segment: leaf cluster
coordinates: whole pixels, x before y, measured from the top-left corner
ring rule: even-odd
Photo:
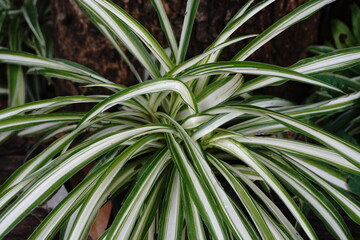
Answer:
[[[137,21],[124,10],[110,1],[98,0],[75,0],[124,58],[123,45],[140,62],[148,74],[146,79],[128,62],[139,83],[130,87],[114,84],[91,70],[71,62],[7,49],[0,49],[0,63],[15,64],[30,68],[28,73],[64,79],[93,87],[101,87],[113,91],[112,95],[71,96],[35,101],[0,111],[0,140],[16,133],[20,135],[43,134],[39,144],[61,134],[47,148],[23,164],[0,188],[0,239],[4,236],[37,206],[45,201],[69,179],[90,163],[94,163],[90,172],[57,206],[31,235],[29,239],[51,239],[59,230],[63,239],[86,239],[99,209],[114,196],[123,196],[124,200],[112,223],[99,239],[300,239],[304,237],[317,240],[317,235],[304,212],[308,207],[318,216],[337,239],[352,239],[351,233],[337,208],[341,208],[355,223],[360,223],[359,197],[347,184],[347,174],[360,175],[360,147],[307,122],[309,118],[337,113],[350,109],[359,101],[360,91],[347,92],[338,85],[316,78],[316,74],[338,71],[357,65],[360,58],[360,47],[342,49],[303,60],[287,68],[255,62],[245,61],[249,56],[283,31],[329,4],[333,0],[311,0],[279,20],[262,33],[230,39],[231,35],[249,19],[275,0],[266,0],[255,4],[251,0],[241,7],[211,45],[202,54],[185,60],[199,1],[189,0],[179,41],[175,36],[161,0],[150,0],[157,12],[171,53],[167,53],[164,47]],[[292,80],[340,92],[332,99],[304,105],[295,105],[288,101],[274,97],[260,98],[252,94],[254,90]],[[223,48],[245,39],[252,40],[229,61],[217,61]],[[96,103],[90,111],[82,113],[64,113],[58,109],[77,103]],[[256,76],[251,80],[245,79],[244,74]]]

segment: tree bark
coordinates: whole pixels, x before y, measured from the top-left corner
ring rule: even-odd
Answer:
[[[94,70],[114,82],[130,85],[136,82],[125,63],[119,56],[111,45],[89,21],[72,0],[52,0],[55,42],[55,51],[56,57],[68,59],[84,65]],[[303,22],[292,27],[274,39],[250,57],[249,59],[283,66],[291,65],[304,55],[307,46],[317,43],[319,28],[320,14],[316,14]],[[210,0],[201,1],[189,49],[191,55],[199,54],[211,43],[224,27],[226,23],[247,0],[225,0],[219,1]],[[308,0],[279,0],[269,6],[247,22],[235,35],[260,33],[277,20]],[[164,38],[156,14],[148,0],[131,1],[127,0],[113,0],[126,10],[140,22],[165,46]],[[178,40],[180,36],[183,17],[186,5],[186,0],[166,0],[164,4]],[[290,83],[285,86],[286,92],[283,87],[267,90],[263,93],[274,94],[296,101],[300,101],[307,87],[302,86],[300,92],[298,84]],[[56,87],[58,95],[69,95],[91,93],[95,90],[80,88],[69,82],[61,81]],[[225,49],[222,59],[229,59],[233,56],[243,47],[245,43],[240,43]]]

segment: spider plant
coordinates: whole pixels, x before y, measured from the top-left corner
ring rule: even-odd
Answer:
[[[48,5],[48,0],[26,0],[18,7],[15,2],[7,0],[0,0],[0,46],[8,48],[12,50],[17,50],[26,49],[40,56],[47,57],[52,56],[51,27],[48,21],[50,14],[50,9]],[[47,87],[47,84],[44,78],[37,75],[27,75],[23,67],[16,64],[6,64],[6,68],[7,79],[1,79],[0,95],[6,94],[8,98],[7,106],[12,107],[23,104],[28,101],[35,100],[39,100]],[[11,131],[4,133],[0,133],[0,142],[10,137],[14,133]],[[40,22],[44,23],[40,28]]]
[[[309,47],[309,51],[316,54],[323,54],[350,47],[355,47],[360,45],[360,7],[355,2],[348,5],[349,9],[349,15],[351,15],[351,26],[349,26],[342,21],[335,19],[331,21],[331,35],[332,41],[326,41],[324,45]],[[360,134],[359,121],[359,105],[353,107],[353,108],[341,113],[335,113],[331,115],[315,118],[314,121],[325,129],[337,135],[341,136],[349,141],[356,142],[356,137]],[[358,64],[345,70],[334,73],[322,73],[314,76],[339,87],[345,92],[349,94],[360,90],[360,65]],[[306,101],[311,102],[328,100],[339,96],[341,95],[337,92],[322,88],[316,88],[313,94],[308,97]],[[332,121],[328,121],[328,118],[332,118]]]
[[[325,41],[324,45],[312,46],[307,49],[314,54],[323,54],[346,48],[359,46],[360,42],[360,37],[359,33],[360,29],[360,9],[357,3],[355,2],[348,5],[349,16],[351,13],[351,24],[349,26],[342,21],[334,18],[331,22],[331,41]],[[359,123],[360,119],[359,117],[360,111],[359,104],[352,106],[352,108],[342,112],[337,112],[324,116],[313,117],[311,120],[324,129],[351,142],[358,144],[360,133]],[[360,65],[358,64],[350,68],[334,73],[323,73],[315,75],[315,77],[339,87],[345,92],[349,94],[360,91]],[[315,88],[314,93],[309,96],[305,101],[309,103],[319,101],[329,100],[341,96],[338,92],[322,88]],[[353,190],[357,195],[360,195],[359,185],[360,186],[358,175],[350,175],[348,178],[348,182],[349,188]]]
[[[21,50],[25,48],[35,53],[40,56],[48,57],[52,55],[51,50],[51,41],[48,39],[51,34],[49,28],[49,24],[45,24],[41,29],[39,21],[45,19],[39,19],[39,14],[43,18],[48,18],[50,13],[48,5],[48,0],[25,0],[19,8],[13,1],[5,0],[0,0],[0,43],[2,47],[6,47],[13,50]],[[38,76],[26,76],[22,67],[18,65],[7,65],[7,72],[8,104],[10,107],[23,104],[26,102],[26,98],[34,99],[39,99],[40,92],[39,88],[41,87],[38,79],[35,78]],[[34,80],[34,84],[29,84],[26,82]]]
[[[210,46],[200,55],[187,59],[186,55],[199,0],[188,0],[180,40],[176,39],[161,0],[150,0],[158,14],[171,53],[167,54],[164,47],[137,21],[121,8],[110,1],[96,0],[75,0],[81,8],[124,57],[123,46],[136,58],[148,74],[146,79],[132,68],[139,80],[138,84],[128,87],[113,83],[87,68],[68,61],[48,58],[6,49],[0,50],[0,62],[30,67],[27,73],[65,79],[91,87],[105,88],[113,91],[113,95],[70,96],[36,101],[0,111],[0,132],[17,131],[20,136],[43,134],[38,144],[52,140],[51,144],[21,166],[1,185],[0,192],[0,239],[4,236],[38,205],[44,202],[77,172],[92,163],[93,167],[86,177],[53,210],[31,235],[29,239],[51,239],[59,230],[61,239],[85,239],[100,207],[117,195],[122,197],[121,206],[110,226],[100,238],[105,239],[251,239],[318,239],[303,210],[310,207],[337,239],[352,239],[351,233],[337,209],[342,209],[355,223],[360,223],[360,211],[358,198],[346,184],[348,173],[359,174],[360,160],[359,147],[325,131],[321,127],[309,123],[309,118],[347,110],[359,101],[360,91],[345,94],[342,89],[313,77],[320,73],[337,71],[348,68],[360,61],[360,47],[344,49],[302,60],[287,68],[245,60],[253,53],[280,33],[333,1],[329,0],[311,0],[279,20],[262,33],[234,38],[229,37],[249,19],[275,0],[267,0],[254,4],[251,0],[241,7]],[[264,87],[290,81],[297,81],[338,91],[340,96],[330,100],[299,106],[275,97],[259,98],[251,92]],[[245,40],[252,40],[229,61],[217,61],[224,47]],[[66,106],[80,103],[96,104],[89,112],[68,113],[60,110]],[[256,78],[247,79],[250,74]],[[299,138],[291,138],[297,133]]]

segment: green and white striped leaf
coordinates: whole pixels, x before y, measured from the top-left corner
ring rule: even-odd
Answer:
[[[250,239],[257,238],[257,236],[251,225],[248,225],[246,220],[240,215],[230,199],[217,180],[200,148],[183,129],[175,122],[173,122],[181,136],[189,153],[200,176],[207,185],[211,194],[214,198],[220,211],[222,217],[233,234],[239,239]]]
[[[160,71],[159,69],[152,60],[150,55],[143,45],[136,37],[131,31],[128,25],[121,21],[118,21],[116,16],[110,13],[103,8],[99,5],[100,1],[88,0],[77,0],[76,2],[87,12],[91,20],[97,22],[97,25],[100,24],[104,25],[107,29],[110,32],[123,43],[126,47],[140,62],[153,78],[160,77]]]
[[[218,45],[205,51],[201,54],[193,57],[189,59],[184,62],[177,65],[165,75],[169,76],[175,76],[185,70],[193,66],[198,63],[203,59],[211,54],[231,45],[243,40],[257,36],[254,34],[252,35],[248,35],[235,38]]]
[[[55,141],[49,146],[36,156],[25,163],[20,167],[1,185],[0,190],[0,194],[3,194],[3,192],[21,181],[43,166],[51,159],[57,154],[67,145],[79,134],[81,133],[80,129],[75,130],[68,134],[63,136]],[[15,196],[10,196],[13,197]]]
[[[250,152],[250,151],[241,144],[233,140],[225,139],[221,139],[211,143],[212,146],[219,148],[237,157],[243,161],[261,175],[264,179],[277,194],[292,214],[296,219],[307,235],[311,239],[317,239],[316,235],[310,224],[288,193],[282,186],[279,182]]]
[[[239,52],[232,60],[237,61],[242,61],[249,57],[253,53],[272,39],[285,30],[300,21],[310,16],[317,11],[335,0],[312,0],[297,8],[279,20],[268,28],[263,32],[256,38],[243,48]]]
[[[312,53],[319,55],[327,53],[329,53],[336,50],[335,48],[329,46],[321,45],[312,45],[314,46],[310,46],[307,48],[307,52],[308,51]]]
[[[360,47],[356,47],[352,48],[346,49],[336,51],[326,54],[302,60],[295,64],[289,67],[288,69],[301,73],[306,74],[316,74],[324,72],[332,72],[342,70],[350,67],[358,63],[360,59]],[[248,82],[239,90],[239,94],[251,91],[267,86],[275,84],[283,80],[283,78],[270,77],[262,76]]]
[[[276,239],[274,235],[270,231],[254,201],[250,194],[242,183],[222,164],[221,161],[214,157],[215,156],[208,155],[210,161],[228,182],[239,198],[248,212],[255,224],[260,234],[263,239]]]
[[[181,175],[182,180],[185,186],[189,193],[191,198],[212,235],[216,239],[229,239],[225,230],[223,221],[218,211],[217,206],[208,188],[202,178],[198,174],[193,167],[186,156],[184,151],[181,147],[177,142],[172,134],[166,134],[166,139],[171,152],[172,159],[176,164],[177,168]]]
[[[98,169],[87,177],[62,200],[50,213],[41,223],[28,239],[49,239],[53,237],[59,229],[63,222],[72,214],[74,210],[78,208],[86,195],[91,189],[94,184],[99,177],[105,170],[105,166]]]
[[[158,154],[153,157],[139,177],[135,185],[132,189],[129,195],[125,200],[121,208],[109,229],[107,236],[110,239],[128,239],[139,215],[141,208],[143,204],[150,192],[153,187],[159,179],[160,175],[169,162],[169,151],[166,147]]]
[[[297,167],[297,171],[301,172],[302,174],[315,183],[327,192],[342,208],[349,216],[352,220],[359,224],[360,224],[360,205],[359,201],[353,198],[343,190],[337,189],[339,188],[332,186],[339,182],[343,179],[339,179],[335,176],[330,173],[325,176],[322,174],[318,174],[316,167],[318,166],[313,167],[313,165],[307,164],[307,167],[304,163],[304,159],[290,155],[289,159],[292,160],[292,164]],[[322,171],[326,171],[328,169],[323,169]],[[315,171],[313,170],[315,167]],[[330,178],[328,177],[330,174]]]
[[[53,130],[56,130],[64,126],[64,123],[51,122],[49,123],[38,124],[32,127],[29,127],[17,133],[19,134],[16,135],[23,137],[28,136],[32,136],[39,135],[39,134]]]
[[[286,160],[287,160],[295,165],[296,164],[292,162],[296,162],[298,168],[298,164],[299,164],[313,172],[314,174],[328,182],[330,184],[345,191],[351,191],[347,184],[348,173],[344,171],[340,171],[336,168],[325,165],[321,162],[307,158],[302,156],[296,155],[292,153],[288,153],[282,152],[283,153],[283,157],[287,156]]]
[[[45,39],[41,30],[40,25],[38,19],[38,13],[36,3],[37,5],[37,0],[26,0],[23,5],[22,10],[22,12],[27,23],[35,37],[38,44],[36,45],[40,46],[39,50],[42,50],[38,53],[42,56],[46,56],[46,46]]]
[[[109,164],[108,164],[101,167],[95,171],[91,173],[75,188],[66,196],[64,200],[57,205],[50,213],[28,239],[48,239],[54,236],[61,226],[65,221],[82,203],[84,199],[92,188],[92,187],[96,182],[101,174],[105,171]],[[115,193],[115,191],[129,182],[139,170],[139,167],[143,165],[143,163],[138,161],[127,165],[118,173],[116,179],[112,184],[110,188],[107,193],[111,195]]]
[[[354,66],[358,64],[360,51],[360,47],[354,47],[350,48],[344,49],[334,51],[329,53],[314,57],[301,60],[290,67],[292,69],[296,71],[301,72],[308,74],[327,72],[334,72],[348,68]]]
[[[8,140],[13,134],[14,136],[15,131],[9,131],[5,132],[0,132],[0,144],[2,144]]]
[[[72,224],[68,237],[72,239],[85,239],[88,235],[90,229],[98,211],[108,196],[107,191],[110,186],[115,179],[116,175],[122,168],[126,163],[129,160],[136,154],[144,148],[149,142],[158,140],[158,135],[151,135],[144,138],[131,145],[112,161],[107,170],[101,175],[92,189],[89,194],[84,201],[77,215]]]
[[[303,239],[300,235],[295,227],[291,224],[289,220],[274,202],[273,200],[269,198],[268,194],[263,192],[254,182],[249,179],[243,174],[240,171],[228,164],[223,162],[224,165],[230,170],[246,184],[259,198],[264,203],[267,208],[281,225],[282,229],[287,232],[287,235],[291,236],[291,239]],[[258,204],[258,209],[261,209],[260,204]],[[264,213],[263,216],[265,216]]]
[[[0,49],[0,63],[4,63],[20,65],[29,67],[33,67],[42,69],[45,71],[52,71],[57,74],[58,77],[64,76],[64,79],[72,79],[77,82],[92,83],[111,83],[110,81],[102,77],[93,71],[77,64],[73,63],[69,61],[63,61],[46,58],[27,53],[9,50],[4,49]]]
[[[131,235],[130,240],[145,239],[146,234],[151,234],[152,228],[152,224],[157,221],[157,213],[164,193],[165,187],[166,174],[164,174],[154,187],[151,192],[147,199],[144,203],[138,220]]]
[[[167,15],[165,11],[164,4],[163,6],[162,0],[150,0],[156,11],[157,12],[159,21],[168,43],[171,49],[173,55],[176,56],[178,55],[178,46],[174,31],[171,25]]]
[[[176,57],[176,64],[178,64],[184,61],[188,48],[190,40],[192,29],[194,24],[195,18],[200,1],[201,0],[187,0],[187,4],[186,8],[185,13],[182,29],[179,45],[179,51],[177,56]]]
[[[340,155],[333,151],[320,146],[315,145],[308,143],[286,139],[275,138],[265,137],[254,137],[246,136],[234,135],[231,137],[238,141],[245,144],[259,145],[269,147],[283,151],[312,158],[317,160],[337,167],[346,171],[354,172],[360,174],[360,169]]]
[[[115,92],[121,91],[126,89],[127,87],[123,85],[114,83],[101,83],[97,84],[88,84],[81,87],[87,87],[85,88],[92,87],[101,87],[111,89]]]
[[[212,44],[208,47],[211,48],[217,46],[226,42],[228,38],[248,20],[262,10],[267,6],[274,2],[276,0],[266,0],[260,2],[254,6],[249,9],[248,9],[250,5],[251,5],[253,1],[248,1],[233,17],[222,31],[216,38]],[[220,55],[221,51],[218,51],[212,55],[206,62],[209,63],[213,62],[218,59],[219,55]]]
[[[192,135],[192,139],[196,140],[206,135],[211,133],[217,129],[224,124],[243,114],[236,112],[238,113],[230,113],[217,115],[217,116],[206,122],[201,124]]]
[[[14,106],[24,104],[26,96],[25,91],[25,79],[23,69],[21,66],[14,65],[8,64],[7,67],[7,82],[9,91],[8,98],[8,106]],[[8,36],[9,40],[9,47],[14,50],[21,50],[21,46],[22,30],[19,17],[15,17],[10,21],[9,28],[9,32]]]
[[[147,29],[142,26],[141,24],[125,11],[117,5],[109,1],[87,0],[76,0],[82,4],[87,4],[87,7],[91,7],[93,11],[94,10],[99,11],[99,9],[92,6],[97,5],[105,10],[101,17],[105,18],[104,14],[105,15],[107,12],[113,16],[111,16],[117,23],[121,21],[136,34],[149,49],[152,53],[166,70],[168,70],[174,65],[167,55],[164,50],[155,38],[149,33]]]
[[[175,239],[173,240],[181,239],[183,226],[182,200],[181,199],[181,182],[180,175],[177,169],[174,168],[169,179],[167,191],[164,200],[163,209],[160,220],[159,227],[159,239],[168,240]]]
[[[263,181],[263,179],[255,170],[250,167],[248,167],[244,165],[234,165],[234,168],[242,174],[247,178],[252,181]]]
[[[79,125],[87,122],[93,118],[100,113],[113,106],[120,103],[120,102],[128,100],[140,95],[157,92],[166,91],[172,91],[177,92],[186,103],[192,110],[193,112],[197,112],[198,108],[193,95],[188,88],[184,83],[178,80],[174,79],[165,79],[163,80],[157,80],[149,81],[130,87],[125,90],[115,94],[107,98],[103,101],[96,105],[92,110],[87,113],[81,121]]]
[[[59,108],[70,104],[83,103],[94,103],[99,102],[105,98],[98,96],[70,96],[68,97],[58,97],[51,99],[41,100],[27,103],[22,105],[4,109],[0,111],[0,119],[4,119],[12,116],[19,115],[22,113],[24,113],[46,108]]]
[[[296,106],[292,106],[282,109],[278,109],[278,111],[289,116],[297,118],[305,117],[306,118],[314,116],[318,116],[340,112],[355,106],[357,102],[360,98],[360,92],[356,92],[354,93],[329,100],[312,104]],[[255,118],[229,127],[230,130],[238,131],[245,135],[253,134],[258,132],[275,131],[278,129],[283,129],[285,126],[271,119],[265,118]],[[259,106],[254,104],[250,105]]]
[[[193,129],[199,127],[201,124],[206,123],[210,120],[214,118],[214,115],[206,114],[195,114],[197,115],[192,115],[189,117],[183,120],[182,124],[181,126],[185,129]]]
[[[41,173],[37,172],[38,173],[30,174],[32,175],[25,177],[27,178],[18,183],[6,189],[2,190],[2,196],[0,199],[0,208],[1,210],[8,206],[8,205],[10,202],[12,200],[22,191],[32,185],[34,180],[35,179],[41,175]]]
[[[229,21],[227,24],[228,25],[238,18],[242,16],[249,8],[254,1],[255,0],[248,0],[234,15]]]
[[[248,20],[266,7],[274,2],[276,0],[266,0],[259,3],[247,10],[247,9],[251,4],[254,1],[248,1],[233,17],[228,23],[226,26],[210,46],[216,46],[224,42],[238,29]]]
[[[43,76],[47,78],[55,78],[67,80],[71,81],[75,83],[85,84],[88,83],[96,83],[98,82],[94,82],[92,78],[84,75],[76,74],[78,73],[73,73],[62,71],[60,72],[59,70],[55,69],[45,69],[34,67],[36,68],[30,68],[26,73],[29,75],[39,75]],[[111,87],[110,90],[112,90]]]
[[[33,208],[39,204],[51,194],[69,178],[87,164],[127,139],[151,133],[162,132],[171,132],[172,130],[163,125],[152,125],[130,130],[125,130],[118,133],[114,133],[108,136],[78,146],[62,155],[56,162],[62,162],[54,166],[47,171],[24,193],[8,208],[0,216],[0,237],[2,237],[13,227],[27,215]]]
[[[218,105],[234,96],[234,94],[237,90],[242,84],[244,79],[242,75],[241,74],[237,74],[232,77],[228,78],[225,78],[214,83],[209,85],[203,92],[201,92],[197,98],[198,106],[200,112],[206,110],[210,108]]]
[[[306,179],[289,167],[274,159],[260,154],[255,153],[254,157],[255,156],[269,168],[277,177],[284,184],[294,193],[299,196],[304,200],[326,225],[329,230],[339,239],[352,239],[351,235],[342,218],[330,201],[308,181]]]
[[[199,212],[196,207],[192,199],[190,198],[189,193],[184,185],[185,184],[181,184],[182,187],[181,190],[184,208],[184,215],[186,223],[186,227],[187,235],[188,239],[194,239],[205,240],[206,238],[202,221]],[[182,239],[184,239],[184,234]]]
[[[26,95],[25,92],[25,79],[23,71],[23,69],[21,66],[9,65],[7,67],[8,88],[8,92],[9,106],[16,106],[24,104]]]
[[[237,111],[233,109],[237,109],[241,112],[244,113],[244,112],[260,116],[268,116],[291,129],[296,131],[316,140],[325,145],[329,147],[350,161],[354,165],[359,168],[360,164],[360,152],[359,148],[350,143],[347,142],[342,139],[316,127],[285,115],[283,114],[272,111],[266,109],[260,108],[254,106],[238,105],[239,106],[224,107],[217,109],[217,113],[223,113]]]
[[[236,75],[229,77],[223,79],[215,82],[207,86],[208,87],[197,96],[197,105],[200,112],[204,111],[210,108],[218,105],[233,97],[234,93],[239,89],[243,82],[243,76],[240,74],[236,74]],[[188,110],[190,109],[186,109],[180,112],[179,112],[176,118],[178,119],[182,119],[192,113]]]
[[[77,122],[82,119],[82,114],[77,114],[73,113],[71,114],[59,113],[55,113],[51,114],[44,114],[34,115],[12,116],[14,117],[3,119],[5,120],[0,120],[0,131],[2,132],[12,130],[19,130],[28,127],[43,123],[56,122]]]
[[[270,214],[265,211],[262,207],[261,205],[257,204],[268,226],[269,227],[276,238],[277,239],[289,240],[292,239],[292,238],[290,238],[290,234],[283,230],[285,229],[280,225],[275,221],[275,220],[271,218]],[[296,238],[294,238],[299,236],[294,236],[293,239],[297,239]]]
[[[330,89],[337,91],[342,91],[320,80],[297,72],[284,68],[268,64],[253,62],[246,62],[244,61],[240,62],[230,61],[228,62],[221,62],[205,64],[197,66],[190,68],[179,75],[179,78],[183,79],[184,81],[188,81],[192,79],[205,76],[225,74],[233,74],[238,73],[254,75],[259,75],[274,76],[283,78],[287,78],[292,80],[310,84]]]

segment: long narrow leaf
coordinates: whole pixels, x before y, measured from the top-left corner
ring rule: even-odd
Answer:
[[[242,112],[246,112],[251,114],[270,117],[291,129],[303,134],[320,142],[329,147],[347,159],[354,165],[358,167],[360,166],[360,152],[359,148],[350,143],[349,143],[338,137],[316,127],[285,115],[283,114],[272,111],[266,109],[253,106],[245,105],[238,105],[237,107],[233,106],[226,108],[220,108],[222,113],[225,112],[232,112],[235,108]]]
[[[262,10],[267,6],[274,2],[276,0],[265,0],[260,2],[251,8],[247,10],[248,6],[249,7],[253,1],[248,1],[233,17],[226,26],[209,47],[210,48],[217,46],[224,43],[228,38],[248,20]],[[213,62],[218,59],[219,56],[221,52],[221,50],[213,54],[206,62],[209,63]]]
[[[226,167],[244,182],[263,202],[267,208],[281,225],[283,229],[287,232],[290,237],[291,235],[291,239],[303,239],[300,235],[295,227],[291,224],[289,220],[279,208],[268,195],[261,190],[257,185],[238,170],[232,166],[226,163],[223,163]],[[262,206],[259,203],[258,206]]]
[[[95,103],[100,101],[103,100],[103,97],[91,96],[72,96],[68,97],[58,97],[51,99],[41,100],[28,103],[22,105],[4,109],[0,111],[0,119],[4,119],[13,116],[21,114],[19,113],[24,113],[40,109],[49,108],[51,107],[56,108],[64,106],[71,104],[82,103],[91,103],[95,102]]]
[[[176,127],[182,138],[190,155],[199,174],[204,180],[213,196],[220,210],[222,216],[230,229],[235,236],[240,239],[257,238],[255,232],[247,222],[241,215],[233,205],[233,204],[219,183],[206,160],[204,155],[199,147],[195,142],[177,123],[173,121],[173,123]]]
[[[110,14],[104,9],[98,5],[98,2],[91,0],[77,0],[76,2],[87,12],[91,20],[100,23],[106,27],[108,31],[109,31],[121,41],[126,47],[139,61],[150,74],[154,78],[159,77],[160,73],[159,69],[152,60],[150,55],[141,42],[132,33],[128,26],[121,21],[116,21],[115,16]]]
[[[336,51],[326,54],[302,60],[295,64],[289,67],[288,69],[301,73],[306,74],[312,74],[324,72],[332,72],[341,70],[352,66],[359,63],[360,57],[360,47],[356,47],[352,48],[346,49]],[[258,89],[262,87],[271,85],[283,80],[282,78],[270,77],[262,76],[248,82],[240,89],[239,94],[240,94]]]
[[[185,56],[187,52],[193,26],[198,7],[200,2],[199,0],[188,0],[185,12],[184,20],[179,45],[179,51],[177,56],[176,57],[176,62],[177,64],[182,63],[185,58]]]
[[[221,139],[211,144],[230,153],[239,158],[258,172],[277,194],[283,201],[293,215],[297,220],[303,229],[310,239],[317,239],[316,235],[313,229],[303,214],[294,202],[287,192],[273,175],[252,155],[249,150],[239,143],[232,140],[226,139]]]
[[[109,1],[89,0],[79,0],[77,1],[94,6],[92,3],[95,3],[105,10],[111,12],[115,21],[118,22],[122,21],[138,36],[154,55],[166,70],[172,69],[173,64],[167,55],[164,50],[155,38],[136,20],[125,11],[117,5]]]
[[[360,169],[348,161],[340,155],[326,148],[303,142],[286,139],[273,138],[265,137],[248,137],[237,135],[233,136],[236,140],[245,144],[247,143],[249,144],[260,145],[277,149],[287,152],[309,157],[340,168],[351,172],[360,173]]]
[[[21,105],[25,103],[25,79],[23,71],[23,69],[21,66],[9,65],[7,67],[8,87],[9,91],[8,90],[9,106],[16,106]]]
[[[174,32],[169,20],[166,14],[162,0],[151,0],[151,2],[155,9],[159,17],[159,20],[162,28],[164,32],[166,38],[174,56],[177,56],[178,54],[178,46]]]
[[[141,211],[140,216],[132,232],[130,240],[145,239],[146,234],[150,231],[151,231],[151,227],[152,223],[157,221],[157,213],[159,209],[159,208],[165,188],[165,181],[167,176],[166,175],[155,185],[147,199],[144,203],[143,209]]]
[[[26,0],[23,5],[22,10],[24,16],[27,23],[34,35],[39,46],[40,46],[41,52],[38,53],[42,56],[46,55],[45,39],[41,30],[40,25],[38,19],[38,13],[37,9],[36,4],[37,1],[31,0]]]
[[[98,211],[103,203],[107,196],[105,193],[112,183],[115,177],[128,160],[132,158],[137,152],[141,151],[143,147],[145,147],[148,142],[154,141],[157,137],[156,135],[151,135],[146,137],[131,145],[112,161],[107,171],[104,172],[95,185],[83,203],[77,215],[72,224],[72,227],[69,233],[69,238],[76,239],[82,239],[86,238]]]
[[[99,156],[108,150],[113,148],[122,142],[129,138],[142,135],[153,132],[166,132],[170,130],[169,128],[163,125],[153,125],[132,130],[125,130],[119,133],[114,133],[99,140],[94,141],[90,144],[85,145],[85,147],[81,145],[61,156],[61,163],[48,170],[40,179],[23,194],[4,212],[0,216],[0,238],[4,236],[7,232],[25,217],[31,210],[45,199],[51,194],[69,178],[80,169]]]
[[[263,32],[255,39],[242,49],[232,60],[238,61],[242,61],[244,60],[262,46],[282,32],[291,26],[300,21],[308,17],[323,7],[336,0],[311,0],[291,12],[279,20]]]
[[[107,238],[112,239],[127,239],[129,238],[135,223],[137,219],[142,205],[146,198],[149,194],[153,186],[156,184],[157,180],[164,169],[169,162],[169,150],[165,148],[149,162],[139,178],[138,179],[135,186],[132,189],[129,195],[126,199],[117,215],[112,224],[109,230]]]
[[[346,226],[342,218],[335,208],[327,198],[313,186],[303,177],[290,168],[283,164],[269,157],[270,156],[264,157],[263,155],[255,154],[255,156],[263,162],[287,187],[293,191],[293,193],[305,200],[311,208],[323,221],[326,225],[329,230],[339,239],[350,239],[352,238],[349,230]]]
[[[20,116],[16,116],[2,120],[0,120],[0,131],[19,130],[27,127],[36,125],[40,123],[59,122],[76,122],[82,119],[82,114],[63,114],[65,113],[58,114],[52,113],[54,114],[45,114]]]
[[[187,81],[196,78],[204,76],[217,75],[224,73],[230,74],[238,73],[254,75],[261,75],[274,76],[283,78],[287,78],[293,80],[310,84],[323,87],[337,91],[341,91],[335,87],[328,84],[312,77],[284,68],[272,65],[261,63],[253,62],[249,62],[241,61],[243,62],[228,61],[230,62],[212,63],[206,64],[193,67],[180,74],[179,77]]]
[[[205,51],[201,54],[196,56],[189,59],[184,62],[177,65],[170,71],[165,75],[169,76],[174,76],[189,68],[198,63],[203,59],[213,53],[233,44],[246,39],[251,38],[257,36],[253,34],[254,35],[248,35],[235,38],[218,45]]]
[[[306,117],[304,118],[319,116],[340,112],[350,108],[357,104],[360,98],[360,92],[356,92],[351,94],[325,101],[301,106],[292,106],[282,109],[278,109],[278,111],[289,116],[297,118]],[[249,135],[258,132],[275,131],[278,129],[283,129],[285,126],[271,119],[267,118],[255,118],[232,126],[228,129],[238,131],[245,135]]]
[[[43,69],[47,69],[56,71],[59,76],[63,75],[66,77],[68,73],[73,74],[78,77],[71,77],[76,81],[80,81],[92,83],[111,83],[109,80],[105,79],[93,71],[84,67],[79,68],[80,64],[70,64],[69,60],[67,62],[51,59],[45,58],[31,54],[15,51],[0,49],[0,63],[7,63],[26,66],[31,67],[35,67]]]
[[[203,224],[199,213],[192,199],[190,198],[189,193],[186,189],[186,188],[183,183],[182,186],[181,190],[184,208],[184,216],[185,218],[187,231],[188,239],[193,239],[204,240],[206,239]]]
[[[180,145],[177,142],[172,134],[166,134],[166,138],[171,152],[172,158],[176,165],[181,175],[183,181],[190,194],[190,196],[199,212],[202,218],[212,234],[215,239],[228,239],[223,223],[214,200],[206,185],[191,165]]]
[[[216,159],[214,156],[208,155],[211,162],[224,177],[228,182],[231,186],[239,198],[250,215],[252,219],[256,225],[259,232],[263,239],[275,239],[275,236],[271,233],[254,201],[250,194],[246,189],[241,182],[237,180],[233,174],[222,164],[220,160]]]
[[[181,195],[181,181],[179,172],[175,168],[172,172],[170,180],[168,186],[167,192],[164,199],[164,211],[162,211],[162,215],[160,220],[159,233],[159,239],[168,240],[175,239],[173,240],[181,239],[183,222],[182,206]]]
[[[316,183],[328,193],[344,210],[350,217],[354,221],[360,225],[360,205],[359,201],[358,201],[347,194],[342,190],[340,190],[330,184],[334,183],[328,179],[324,179],[323,177],[320,177],[314,172],[310,169],[300,164],[301,159],[293,156],[289,158],[296,161],[291,162],[296,166],[298,171],[302,172],[306,177]]]
[[[174,79],[167,79],[165,80],[158,80],[148,81],[131,87],[121,92],[115,94],[96,105],[94,108],[85,115],[80,124],[83,124],[93,118],[98,114],[115,105],[120,103],[121,101],[125,101],[140,95],[157,92],[164,91],[174,91],[178,93],[189,106],[193,111],[197,112],[197,106],[193,94],[189,90],[187,86],[182,82],[178,80]]]

